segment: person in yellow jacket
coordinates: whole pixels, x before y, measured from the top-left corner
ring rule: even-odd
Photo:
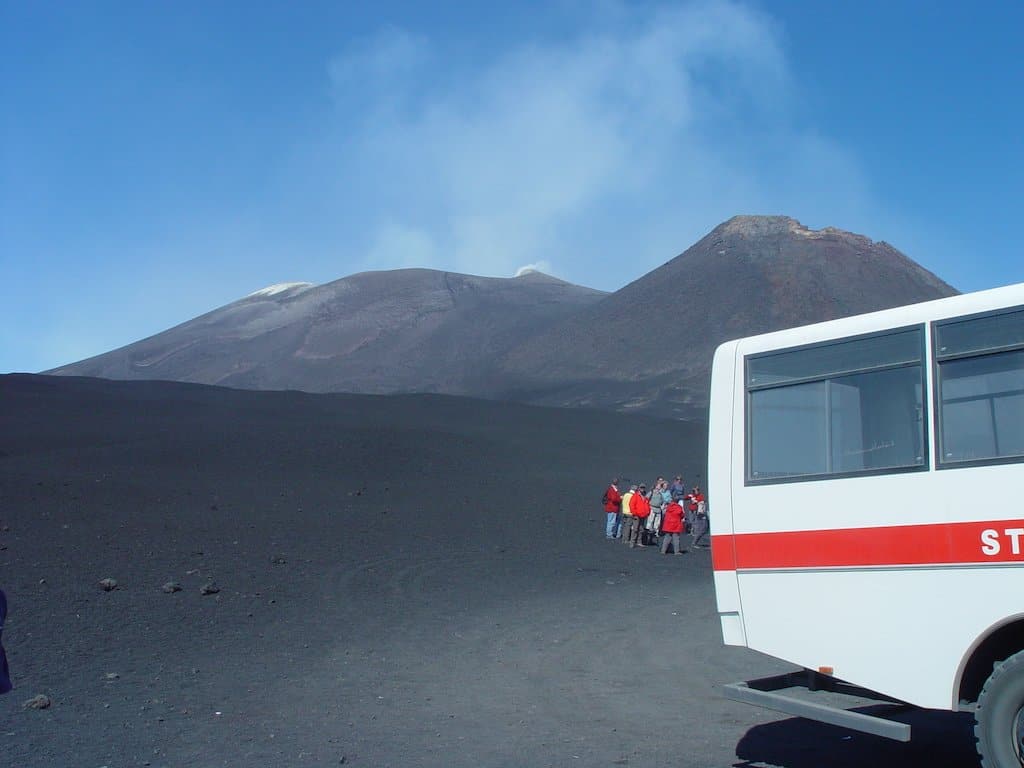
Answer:
[[[622,520],[619,531],[619,538],[623,538],[624,544],[628,541],[626,536],[622,533],[629,530],[632,519],[632,514],[630,510],[630,500],[637,490],[637,487],[634,483],[627,492],[622,495],[621,504],[621,508]]]

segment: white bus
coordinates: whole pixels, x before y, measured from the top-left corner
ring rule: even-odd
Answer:
[[[889,699],[925,708],[975,712],[979,751],[986,766],[1021,768],[1024,732],[1024,284],[1020,284],[731,341],[718,347],[712,367],[708,471],[714,577],[724,642],[775,656],[808,670],[807,679],[816,684],[839,680]],[[902,740],[910,739],[909,725],[861,713],[838,710],[777,690],[795,683],[791,676],[726,686],[733,698]]]

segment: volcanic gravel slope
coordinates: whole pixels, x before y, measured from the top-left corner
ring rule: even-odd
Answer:
[[[17,689],[0,699],[0,764],[12,766],[476,766],[877,766],[974,765],[963,719],[918,716],[921,738],[903,745],[787,718],[722,700],[719,683],[780,670],[773,661],[720,644],[707,551],[671,558],[604,540],[599,498],[610,473],[647,479],[679,470],[694,481],[704,464],[702,427],[588,410],[562,410],[435,396],[380,397],[239,391],[193,385],[11,375],[0,377],[0,583],[11,599],[5,638]],[[53,699],[46,710],[24,710],[21,703],[40,692]],[[108,576],[120,586],[104,593],[97,583]],[[183,591],[165,595],[162,584],[179,581]],[[221,587],[216,595],[199,594],[211,580]]]

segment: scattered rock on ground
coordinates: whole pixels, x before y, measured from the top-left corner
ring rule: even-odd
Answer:
[[[214,582],[209,582],[200,587],[200,593],[203,595],[209,595],[218,593],[220,591],[220,587]]]
[[[282,564],[286,564],[287,561],[285,557],[280,555],[276,555],[271,557],[271,563],[279,565]]]
[[[162,592],[169,594],[174,593],[182,590],[182,586],[177,582],[172,581],[165,583],[162,587]]]
[[[115,579],[109,578],[105,578],[99,581],[99,586],[105,591],[109,592],[118,589],[118,583]]]
[[[30,709],[40,710],[49,708],[52,704],[51,700],[47,695],[39,694],[23,703],[23,708]]]

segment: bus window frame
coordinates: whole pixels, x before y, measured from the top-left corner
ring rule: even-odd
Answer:
[[[957,461],[944,461],[942,457],[943,446],[942,379],[940,373],[940,363],[958,360],[988,357],[1004,353],[1024,350],[1024,342],[997,348],[944,355],[940,356],[938,349],[938,329],[943,325],[951,324],[1007,314],[1024,313],[1024,305],[1015,305],[934,320],[930,322],[931,344],[931,361],[933,388],[933,419],[935,426],[935,437],[933,449],[934,468],[938,471],[954,470],[966,468],[1024,463],[1024,454]]]
[[[744,487],[827,481],[842,479],[923,472],[930,471],[932,452],[928,407],[929,388],[928,383],[928,323],[921,322],[897,327],[846,336],[747,354],[743,355],[744,421]],[[782,384],[749,386],[749,360],[764,356],[795,352],[849,342],[904,333],[910,331],[918,331],[920,344],[920,356],[917,362],[885,365],[841,372],[840,376],[849,376],[880,371],[894,370],[916,366],[920,368],[921,383],[922,461],[919,465],[871,469],[770,478],[752,478],[752,431],[751,417],[752,407],[751,396],[753,392],[828,380],[833,377],[816,377],[797,379]]]

